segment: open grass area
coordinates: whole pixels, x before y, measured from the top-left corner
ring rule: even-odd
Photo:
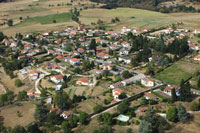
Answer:
[[[1,112],[0,111],[0,116],[4,117],[3,118],[3,122],[2,120],[4,126],[8,126],[13,127],[17,125],[25,126],[31,122],[35,121],[34,117],[33,116],[33,115],[35,111],[35,101],[25,101],[20,103],[22,103],[22,106],[18,106],[13,104],[11,105],[5,106],[0,108]],[[21,113],[21,117],[19,117],[17,116],[17,112],[18,111]]]
[[[80,20],[85,24],[89,24],[92,22],[97,22],[99,18],[100,19],[106,22],[106,25],[111,28],[115,29],[119,29],[123,27],[124,26],[137,27],[141,27],[150,28],[164,25],[169,24],[172,22],[168,19],[166,18],[170,15],[160,13],[158,12],[151,11],[138,9],[128,8],[118,8],[116,9],[109,10],[105,9],[96,9],[84,10],[81,14]],[[120,22],[115,24],[111,24],[111,19],[116,18],[114,17],[118,17],[120,20]]]
[[[183,61],[179,61],[173,64],[173,65],[161,72],[155,75],[154,77],[162,81],[173,84],[179,85],[182,79],[186,80],[187,79],[195,73],[200,67],[200,65],[198,64],[191,63]]]
[[[26,24],[34,23],[47,24],[51,24],[55,22],[53,22],[55,19],[56,23],[67,22],[71,20],[71,14],[69,13],[62,13],[60,14],[54,14],[42,16],[38,16],[27,19],[26,18],[23,22],[19,23],[19,25]]]

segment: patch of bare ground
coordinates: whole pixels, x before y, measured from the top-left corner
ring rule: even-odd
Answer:
[[[9,127],[7,126],[13,127],[17,125],[25,126],[31,122],[32,122],[36,119],[33,118],[33,116],[35,109],[35,105],[33,101],[24,101],[23,103],[22,101],[22,106],[12,105],[5,106],[0,108],[0,116],[3,117],[2,122],[4,126]],[[17,112],[18,111],[21,113],[21,117],[19,117],[17,116]]]

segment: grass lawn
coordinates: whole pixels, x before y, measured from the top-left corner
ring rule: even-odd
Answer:
[[[173,64],[173,65],[161,72],[155,75],[154,77],[162,81],[173,84],[179,85],[182,79],[186,80],[187,79],[195,73],[200,67],[200,65],[199,64],[195,64],[183,61],[179,61]]]
[[[71,19],[71,14],[69,13],[62,13],[58,14],[55,14],[42,16],[38,16],[27,19],[20,23],[18,24],[21,25],[33,23],[48,24],[52,24],[55,19],[56,21],[56,23],[67,22],[69,22]]]

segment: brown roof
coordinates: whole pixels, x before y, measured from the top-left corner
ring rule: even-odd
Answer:
[[[114,90],[112,91],[117,92],[122,93],[123,91],[123,90],[119,88],[112,89]]]
[[[144,95],[151,98],[155,98],[156,96],[155,95],[151,93],[145,92]]]
[[[78,81],[86,83],[90,82],[89,81],[88,77],[83,77],[79,79],[78,80]]]
[[[137,110],[141,112],[144,111],[148,110],[148,107],[139,107]]]
[[[62,80],[63,78],[64,77],[60,74],[56,75],[54,75],[50,77],[55,77],[57,81],[58,80]]]
[[[163,90],[167,91],[171,91],[174,87],[175,90],[178,90],[179,87],[175,85],[171,85],[173,86],[168,86]]]

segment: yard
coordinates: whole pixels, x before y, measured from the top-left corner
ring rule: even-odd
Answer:
[[[200,67],[200,65],[198,64],[196,64],[188,62],[183,61],[179,61],[175,63],[174,64],[163,71],[159,73],[154,76],[155,78],[168,83],[172,84],[179,85],[182,79],[186,80],[187,79],[195,73]]]

